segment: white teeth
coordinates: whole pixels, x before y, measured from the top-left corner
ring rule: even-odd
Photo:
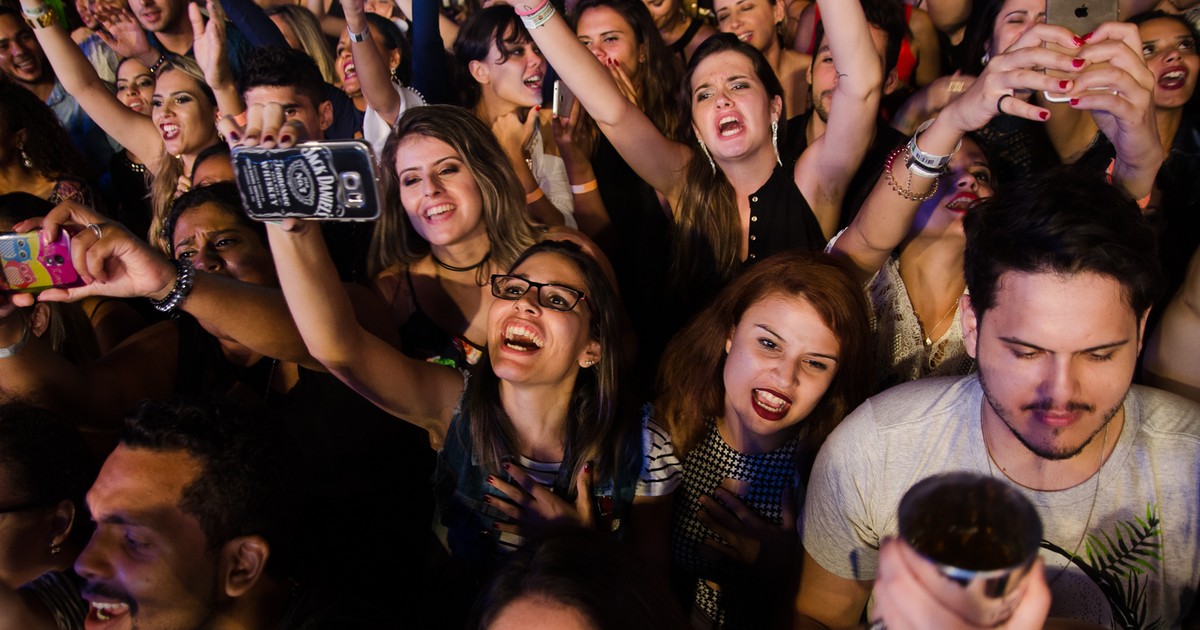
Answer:
[[[119,602],[90,602],[91,607],[95,611],[96,617],[99,621],[107,621],[115,617],[125,614],[128,610],[128,604]]]
[[[504,340],[506,346],[518,350],[527,350],[531,347],[542,348],[544,344],[544,340],[540,337],[534,329],[520,324],[513,323],[508,325],[505,330]]]
[[[1183,70],[1178,70],[1176,71],[1169,72],[1163,75],[1163,80],[1181,80],[1186,76]]]
[[[743,33],[737,36],[742,42],[749,42],[753,35],[752,31],[751,32]]]
[[[454,209],[454,206],[450,204],[441,204],[443,205],[436,206],[426,211],[426,218],[431,218],[448,212]]]
[[[790,403],[785,399],[764,390],[756,389],[754,393],[760,405],[769,411],[777,413],[781,413],[789,407]]]
[[[724,125],[724,124],[732,122],[736,122],[736,117],[729,115],[722,118],[719,122],[720,125]]]
[[[524,83],[528,85],[533,85],[541,82],[543,78],[541,75],[536,75],[526,79],[525,78]]]

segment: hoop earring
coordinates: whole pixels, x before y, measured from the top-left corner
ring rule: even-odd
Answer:
[[[700,148],[709,162],[711,168],[714,175],[716,174],[716,165],[703,140],[698,137],[698,143]]]
[[[778,119],[774,119],[771,124],[772,132],[772,143],[778,165],[782,166],[780,154],[778,147],[778,128],[779,126]]]

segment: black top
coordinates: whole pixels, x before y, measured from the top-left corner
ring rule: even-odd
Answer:
[[[668,47],[679,56],[682,62],[686,65],[686,49],[704,23],[699,19],[693,17],[688,27],[680,38]]]
[[[775,253],[797,248],[808,251],[823,251],[826,242],[816,217],[809,204],[795,184],[793,167],[776,166],[767,182],[749,198],[751,211],[749,232],[748,255],[744,262],[748,265]]]
[[[1043,124],[1014,116],[1004,115],[993,118],[987,125],[975,132],[984,144],[983,149],[987,156],[996,182],[1001,185],[1041,172],[1059,165],[1060,161]]]

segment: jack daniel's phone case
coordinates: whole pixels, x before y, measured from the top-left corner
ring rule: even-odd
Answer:
[[[378,218],[380,203],[372,152],[366,143],[355,141],[334,141],[330,142],[310,142],[283,149],[237,148],[232,152],[237,185],[247,213],[251,218],[264,221],[290,218],[335,221],[370,221]]]

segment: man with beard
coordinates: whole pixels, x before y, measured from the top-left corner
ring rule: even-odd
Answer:
[[[89,609],[85,624],[87,628],[346,628],[378,626],[334,617],[331,605],[303,582],[296,560],[294,531],[301,522],[294,499],[296,491],[287,471],[293,467],[276,424],[228,402],[219,400],[197,404],[146,403],[128,419],[119,445],[109,456],[86,498],[97,528],[75,565]]]
[[[961,298],[964,338],[979,374],[961,378],[927,379],[896,387],[864,403],[829,437],[813,468],[802,531],[806,552],[796,608],[803,628],[811,618],[833,628],[858,624],[876,576],[880,543],[897,532],[897,505],[907,489],[922,479],[941,472],[964,470],[1011,482],[1035,504],[1045,527],[1041,553],[1053,598],[1050,615],[1117,627],[1177,626],[1193,612],[1196,587],[1200,582],[1200,481],[1200,407],[1175,395],[1131,384],[1149,310],[1161,282],[1154,251],[1154,238],[1134,202],[1100,180],[1071,172],[1057,172],[1014,185],[970,211],[964,220],[967,238],[964,270],[970,295]]]

